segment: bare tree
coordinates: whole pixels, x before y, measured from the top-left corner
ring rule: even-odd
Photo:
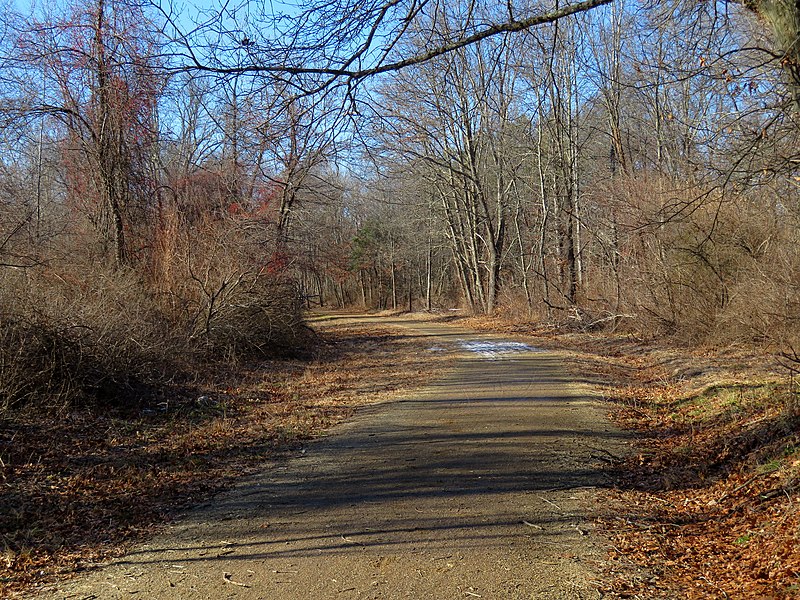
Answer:
[[[154,58],[158,54],[155,42],[147,30],[147,20],[137,6],[114,0],[98,0],[91,6],[69,9],[62,15],[51,15],[47,21],[20,18],[14,22],[16,53],[6,59],[7,72],[14,80],[16,96],[10,108],[21,118],[49,115],[62,123],[69,135],[70,185],[77,202],[85,204],[91,218],[111,246],[111,261],[120,266],[129,262],[131,249],[125,238],[131,231],[136,212],[141,211],[147,198],[133,198],[134,188],[144,182],[135,180],[146,171],[149,148],[155,137],[155,114],[163,79]],[[92,189],[97,205],[90,206],[87,185]]]

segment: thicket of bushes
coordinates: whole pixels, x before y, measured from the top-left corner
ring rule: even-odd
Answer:
[[[0,295],[0,382],[0,406],[4,410],[33,402],[54,405],[94,398],[100,400],[120,400],[138,391],[140,387],[164,378],[179,344],[178,337],[138,284],[135,274],[124,272],[112,273],[85,264],[64,266],[58,269],[39,267],[3,273]]]
[[[148,397],[156,387],[180,378],[193,377],[212,361],[234,361],[307,352],[309,339],[300,314],[300,307],[293,281],[253,250],[265,231],[256,229],[250,237],[240,224],[228,219],[165,230],[153,235],[154,246],[135,263],[127,266],[108,265],[90,247],[61,236],[50,238],[49,245],[60,250],[48,252],[31,244],[18,246],[16,254],[30,258],[24,266],[0,268],[0,415],[32,405],[57,409],[73,403],[134,404]]]
[[[669,335],[686,342],[765,344],[775,351],[799,342],[797,323],[800,316],[800,255],[798,251],[800,216],[773,196],[763,194],[752,198],[731,195],[716,202],[704,202],[688,215],[657,225],[660,214],[641,210],[628,225],[630,231],[620,248],[619,285],[619,306],[609,301],[615,294],[602,284],[612,280],[609,265],[599,265],[594,278],[601,280],[599,289],[590,290],[587,296],[605,298],[602,303],[595,302],[593,307],[628,315],[619,326],[646,336]]]

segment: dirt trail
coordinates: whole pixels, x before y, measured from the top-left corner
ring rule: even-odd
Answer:
[[[419,393],[405,399],[372,406],[287,461],[266,467],[263,473],[194,510],[161,535],[104,568],[44,594],[41,598],[221,598],[282,600],[388,598],[452,599],[463,598],[599,598],[591,583],[593,561],[603,558],[602,540],[592,532],[593,490],[607,484],[595,455],[618,448],[622,437],[605,419],[602,411],[562,369],[557,355],[513,345],[504,347],[470,346],[464,342],[498,342],[503,338],[473,334],[441,325],[401,321],[410,335],[429,337],[432,351],[458,352],[455,369]]]

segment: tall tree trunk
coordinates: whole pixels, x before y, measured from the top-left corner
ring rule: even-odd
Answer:
[[[97,176],[100,180],[100,192],[110,223],[111,242],[113,247],[114,264],[121,266],[127,262],[123,212],[126,206],[129,178],[127,154],[121,120],[122,107],[116,106],[112,94],[112,77],[111,68],[107,60],[105,43],[106,13],[105,0],[98,0],[95,15],[93,49],[96,66],[96,88],[93,92],[96,109],[95,138],[95,151],[98,168]]]
[[[431,313],[432,307],[432,260],[433,256],[432,247],[432,240],[429,232],[426,261],[426,279],[425,283],[426,295],[426,310]]]

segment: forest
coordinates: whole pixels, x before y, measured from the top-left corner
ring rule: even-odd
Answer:
[[[423,0],[316,0],[310,3],[239,2],[193,6],[146,0],[88,0],[25,5],[8,1],[0,5],[0,410],[5,429],[33,410],[58,414],[68,406],[121,407],[158,396],[167,386],[194,381],[211,365],[312,356],[317,342],[303,320],[308,309],[351,309],[435,312],[456,309],[565,331],[617,333],[680,344],[756,347],[779,357],[795,373],[800,359],[800,7],[791,0],[617,0],[492,2]]]
[[[475,313],[502,313],[585,329],[606,328],[716,342],[755,341],[791,353],[798,308],[798,57],[795,5],[775,0],[758,7],[725,2],[617,2],[553,19],[548,27],[483,33],[491,23],[521,23],[513,9],[480,5],[370,4],[351,11],[330,2],[271,14],[251,3],[180,16],[160,5],[99,0],[20,12],[4,7],[2,46],[2,377],[4,409],[36,398],[113,394],[166,376],[174,356],[291,352],[303,346],[300,310],[305,306],[426,309],[464,307]]]

